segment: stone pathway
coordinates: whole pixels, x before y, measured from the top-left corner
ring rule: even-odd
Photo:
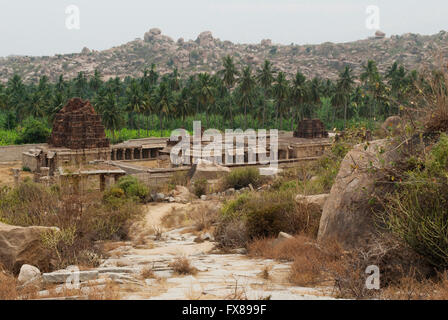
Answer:
[[[248,299],[252,300],[265,299],[299,300],[316,299],[332,299],[329,295],[324,293],[324,289],[317,289],[292,286],[288,281],[288,276],[290,264],[267,259],[253,259],[241,254],[223,254],[214,252],[214,243],[209,241],[198,243],[194,241],[198,236],[192,232],[191,227],[184,227],[166,231],[161,225],[162,218],[174,210],[192,210],[192,204],[158,203],[147,206],[147,213],[144,224],[134,231],[137,236],[133,237],[141,239],[140,232],[146,237],[143,245],[138,241],[131,242],[110,243],[115,248],[109,251],[110,257],[103,262],[100,267],[94,270],[82,271],[80,277],[92,282],[81,282],[82,295],[88,295],[90,290],[94,290],[95,286],[99,286],[104,289],[104,284],[107,279],[113,280],[118,286],[119,298],[137,300],[145,299],[160,300],[186,299],[190,300],[207,299]],[[198,272],[194,275],[182,276],[175,273],[169,265],[179,257],[186,257],[190,263]],[[60,283],[58,290],[62,291],[65,271],[61,273],[57,273],[43,276],[51,283]],[[147,279],[143,278],[142,271],[146,269],[153,269],[153,276]],[[148,228],[162,231],[161,236],[149,235]],[[41,292],[42,297],[46,296],[49,292]],[[265,271],[268,270],[268,278]]]
[[[244,255],[238,254],[220,254],[212,253],[214,243],[207,241],[199,244],[194,241],[197,236],[191,233],[189,228],[181,228],[163,232],[162,238],[158,240],[152,239],[152,248],[134,247],[129,243],[113,251],[120,252],[120,256],[107,259],[101,267],[119,267],[132,269],[134,277],[127,275],[132,278],[122,282],[133,285],[121,294],[122,299],[154,299],[158,300],[185,299],[289,299],[330,299],[322,290],[292,286],[288,282],[287,277],[291,263],[282,263],[273,260],[259,259],[251,259]],[[188,209],[188,205],[174,204],[158,204],[149,208],[146,219],[161,228],[160,223],[163,216],[171,212],[172,208],[183,208]],[[175,274],[169,264],[179,257],[187,257],[193,267],[199,271],[196,275],[182,276]],[[138,277],[141,271],[145,267],[153,268],[156,278],[143,280]],[[263,275],[266,267],[269,271],[269,278],[264,280]]]

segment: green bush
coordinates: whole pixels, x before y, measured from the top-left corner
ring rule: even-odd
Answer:
[[[117,187],[123,190],[124,194],[129,198],[133,198],[133,197],[137,198],[141,201],[145,201],[149,193],[149,188],[145,185],[141,183],[138,179],[132,176],[125,176],[121,178],[120,178],[118,182],[117,183]]]
[[[202,179],[194,181],[193,186],[193,192],[197,197],[201,197],[203,195],[207,194],[207,189],[208,183],[206,179]]]
[[[225,188],[231,188],[240,189],[248,187],[251,183],[253,187],[257,187],[261,185],[262,181],[260,174],[258,169],[254,168],[240,168],[233,170],[225,177],[224,184]]]
[[[51,132],[50,130],[44,122],[37,120],[33,118],[29,118],[24,122],[24,126],[16,142],[18,144],[45,143],[49,137]]]
[[[391,231],[405,242],[413,249],[427,259],[430,264],[441,270],[448,268],[448,166],[448,139],[447,135],[442,135],[439,141],[432,149],[430,153],[426,158],[423,168],[419,166],[413,170],[405,173],[405,181],[397,183],[396,189],[385,197],[385,212],[380,216]]]
[[[245,234],[243,238],[248,240],[267,237],[276,237],[279,232],[286,232],[292,234],[302,233],[313,237],[317,236],[317,232],[321,214],[320,208],[314,205],[300,204],[295,201],[295,192],[290,190],[282,191],[275,191],[253,192],[245,193],[236,198],[225,203],[221,211],[221,219],[215,234],[218,242],[223,246],[233,242],[241,244],[240,241],[233,241],[232,236],[227,233],[228,230],[234,230],[234,227],[230,228],[228,226],[240,226],[239,229],[244,231]],[[237,232],[232,232],[232,234],[237,234]],[[240,234],[237,238],[241,239]]]

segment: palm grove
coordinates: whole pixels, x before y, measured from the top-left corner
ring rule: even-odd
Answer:
[[[102,117],[110,138],[115,142],[130,138],[152,136],[167,136],[171,130],[178,128],[192,129],[193,120],[201,120],[203,127],[220,129],[231,128],[278,128],[284,130],[295,130],[299,119],[320,117],[328,129],[336,128],[342,129],[353,124],[371,126],[389,116],[399,114],[401,105],[406,102],[416,93],[416,82],[421,81],[416,71],[408,71],[396,62],[381,75],[374,60],[366,62],[362,73],[356,78],[348,65],[342,70],[337,80],[313,78],[308,80],[299,70],[293,77],[279,71],[268,61],[256,70],[249,66],[237,66],[232,57],[228,56],[223,59],[222,69],[213,74],[201,73],[183,78],[176,68],[172,73],[161,76],[154,65],[144,71],[141,78],[112,78],[104,82],[99,71],[88,77],[82,71],[74,79],[65,79],[62,74],[56,83],[50,83],[47,77],[43,76],[35,83],[26,83],[16,74],[6,84],[0,84],[0,144],[44,142],[49,133],[54,115],[64,106],[68,99],[75,97],[90,99],[96,110]]]

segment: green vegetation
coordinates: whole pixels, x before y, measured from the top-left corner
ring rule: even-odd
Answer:
[[[90,78],[81,72],[74,79],[65,79],[62,74],[57,82],[52,83],[44,76],[36,83],[25,83],[18,75],[12,76],[6,84],[0,84],[0,145],[4,145],[45,140],[55,115],[71,97],[78,97],[91,100],[97,112],[101,115],[110,139],[115,142],[141,137],[158,136],[168,136],[173,129],[182,128],[191,131],[193,120],[201,120],[205,128],[277,128],[283,130],[294,130],[299,119],[320,117],[328,129],[342,129],[352,124],[363,122],[369,128],[386,117],[400,114],[400,106],[407,103],[418,91],[414,83],[422,78],[415,72],[409,72],[395,62],[385,74],[380,74],[374,61],[368,61],[358,83],[350,68],[345,67],[336,81],[328,79],[307,79],[300,71],[290,80],[284,73],[275,71],[268,60],[257,71],[243,65],[240,70],[229,55],[224,59],[222,69],[215,74],[202,73],[183,79],[176,68],[172,73],[160,76],[154,65],[145,70],[142,77],[120,79],[116,77],[103,82],[101,74],[97,70]],[[36,129],[29,128],[31,121],[36,125]]]
[[[93,244],[98,240],[115,240],[126,239],[128,235],[130,224],[141,216],[141,207],[136,205],[135,200],[124,197],[115,197],[113,202],[108,198],[101,200],[101,195],[91,193],[84,195],[70,195],[56,187],[48,187],[28,181],[12,189],[4,187],[0,192],[0,221],[8,224],[20,226],[41,226],[58,227],[61,231],[48,232],[42,236],[42,243],[54,253],[55,263],[52,268],[62,268],[73,264],[89,266],[93,266],[100,260],[91,258],[102,254]]]
[[[228,189],[229,188],[233,188],[237,190],[247,187],[251,185],[255,188],[260,186],[262,182],[262,179],[259,172],[258,168],[239,168],[231,171],[224,179],[224,188]]]
[[[441,270],[448,268],[448,239],[447,235],[448,207],[448,138],[447,134],[442,134],[439,141],[434,145],[430,153],[421,161],[412,158],[412,169],[405,172],[402,178],[402,182],[398,182],[395,190],[387,196],[385,204],[386,214],[382,216],[390,230],[417,252],[427,259],[429,263]]]
[[[200,197],[207,194],[207,190],[208,182],[206,179],[202,179],[194,181],[193,186],[193,193],[198,197]]]
[[[104,200],[110,203],[114,203],[118,200],[125,198],[134,200],[135,201],[145,202],[149,194],[149,188],[138,180],[138,179],[132,176],[127,175],[119,179],[117,183],[105,192],[104,196]]]
[[[247,245],[248,241],[260,238],[269,237],[276,237],[279,232],[286,232],[292,234],[306,234],[310,236],[316,237],[321,213],[319,208],[314,205],[300,204],[295,201],[296,192],[290,190],[280,191],[274,190],[272,191],[252,192],[244,193],[236,198],[225,203],[221,211],[221,220],[215,234],[217,240],[222,247],[242,247]]]

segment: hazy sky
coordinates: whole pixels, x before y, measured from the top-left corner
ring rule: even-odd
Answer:
[[[195,39],[200,32],[210,29],[215,37],[235,42],[256,43],[265,38],[270,38],[276,43],[316,44],[328,41],[335,42],[344,42],[367,38],[375,32],[365,27],[367,5],[377,5],[380,10],[380,28],[389,35],[411,32],[425,34],[431,34],[448,29],[448,1],[443,0],[266,0],[59,0],[0,0],[0,57],[12,54],[29,55],[52,55],[56,53],[65,53],[78,52],[85,46],[92,49],[101,50],[125,43],[143,35],[149,28],[160,27],[163,33],[174,38]],[[66,7],[75,4],[80,10],[80,30],[70,30],[66,28]]]

